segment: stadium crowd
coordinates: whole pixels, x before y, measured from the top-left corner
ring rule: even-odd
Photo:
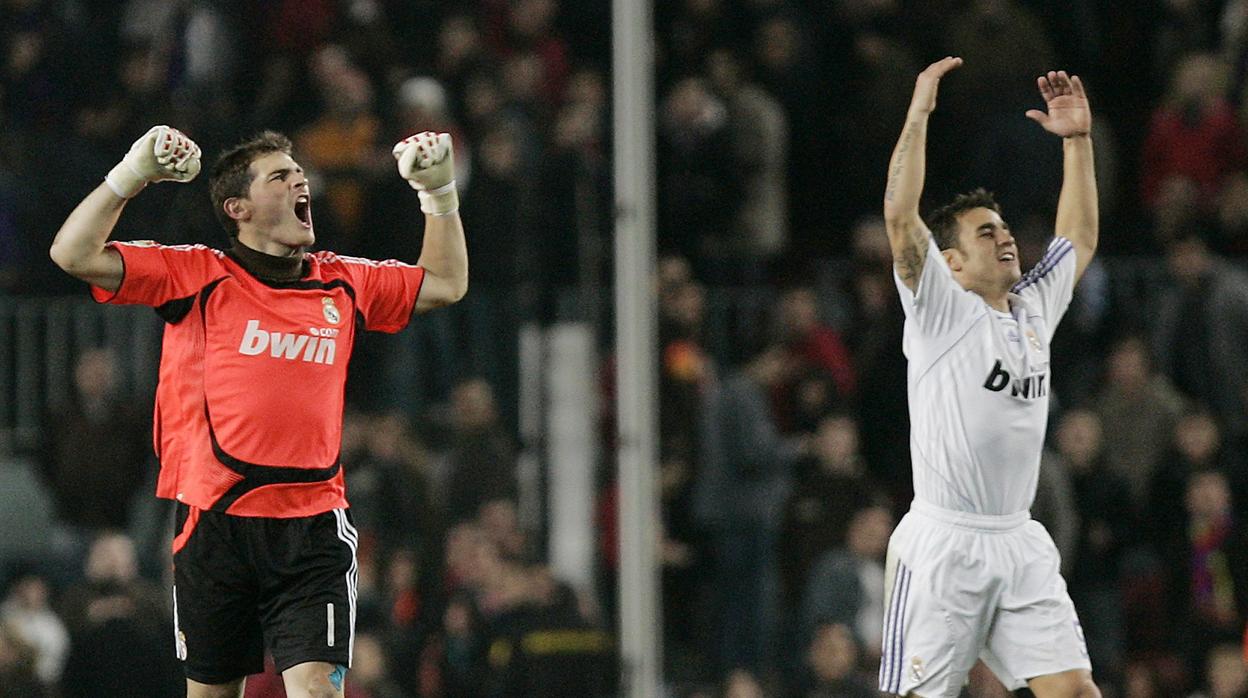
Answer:
[[[1105,696],[1248,696],[1242,645],[1248,609],[1248,194],[1248,3],[1243,0],[1051,1],[1045,0],[673,0],[656,4],[658,178],[661,549],[666,672],[673,696],[871,696],[880,652],[885,544],[911,499],[901,315],[880,209],[884,170],[918,70],[933,56],[960,54],[966,64],[943,88],[930,139],[931,203],[981,184],[997,192],[1027,265],[1045,249],[1060,181],[1060,149],[1022,115],[1035,101],[1033,77],[1058,66],[1081,74],[1095,105],[1103,255],[1087,273],[1055,341],[1052,427],[1033,514],[1052,531]],[[612,694],[617,670],[612,628],[616,569],[610,359],[604,365],[599,551],[602,598],[586,598],[550,573],[539,531],[518,523],[515,332],[519,319],[552,322],[569,288],[596,295],[610,268],[610,2],[569,0],[0,0],[0,297],[85,294],[46,259],[58,222],[151,124],[171,123],[213,154],[266,127],[289,133],[315,192],[317,245],[353,255],[412,260],[420,246],[415,199],[392,170],[390,144],[426,128],[454,134],[474,294],[508,300],[483,319],[485,346],[463,347],[440,335],[440,351],[495,354],[496,368],[447,376],[436,395],[406,396],[392,385],[429,343],[366,340],[352,371],[342,457],[361,542],[358,631],[348,697]],[[25,696],[182,695],[182,676],[173,653],[166,504],[153,499],[149,396],[117,390],[115,347],[97,347],[75,356],[74,400],[49,410],[37,446],[5,457],[7,469],[30,461],[53,515],[39,555],[0,559],[0,694]],[[156,188],[128,205],[116,237],[225,246],[201,181]],[[247,696],[283,695],[275,674],[248,680]],[[982,675],[967,691],[998,696]],[[30,502],[1,494],[0,509]],[[609,352],[608,310],[599,336]]]

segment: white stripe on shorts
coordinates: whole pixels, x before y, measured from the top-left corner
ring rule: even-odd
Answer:
[[[326,604],[327,608],[327,646],[333,647],[335,643],[334,620],[334,605],[331,601]]]
[[[351,551],[352,559],[351,565],[346,575],[346,581],[349,605],[349,618],[350,624],[348,646],[348,668],[353,658],[354,638],[354,633],[356,621],[356,609],[358,574],[358,562],[356,554],[358,545],[358,534],[347,518],[346,509],[333,509],[336,520],[338,537],[348,545]],[[332,608],[331,610],[331,624],[332,622]]]
[[[187,647],[180,627],[176,585],[172,585],[174,638],[175,642],[175,653],[178,660],[185,661],[188,655]]]

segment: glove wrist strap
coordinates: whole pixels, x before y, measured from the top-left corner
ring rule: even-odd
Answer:
[[[133,198],[146,186],[147,180],[136,172],[126,161],[122,160],[105,176],[105,182],[118,197],[125,199]]]
[[[455,181],[453,180],[447,184],[432,190],[417,190],[422,210],[425,214],[438,216],[452,214],[458,210],[459,202]]]

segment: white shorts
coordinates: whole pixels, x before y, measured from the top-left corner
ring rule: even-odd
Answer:
[[[982,659],[1010,691],[1024,687],[1028,678],[1091,667],[1079,621],[1059,570],[1060,556],[1047,530],[1026,512],[1005,516],[989,516],[947,510],[916,500],[891,536],[887,555],[885,615],[879,689],[884,693],[929,697],[958,695],[978,657]]]

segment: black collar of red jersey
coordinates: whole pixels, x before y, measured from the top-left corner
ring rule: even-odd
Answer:
[[[308,265],[303,254],[293,257],[269,255],[250,248],[234,237],[231,249],[226,253],[249,273],[262,281],[279,283],[299,280],[308,273]]]

